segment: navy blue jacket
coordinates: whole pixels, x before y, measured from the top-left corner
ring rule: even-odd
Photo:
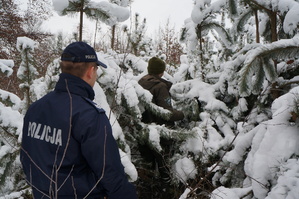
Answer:
[[[54,91],[51,92],[31,105],[26,114],[24,120],[22,143],[22,148],[20,154],[20,158],[27,181],[32,186],[34,195],[36,199],[42,198],[44,194],[52,198],[56,198],[56,193],[58,199],[83,198],[102,198],[107,195],[109,199],[133,199],[137,198],[134,186],[128,182],[123,166],[121,163],[117,144],[112,134],[111,126],[104,110],[97,107],[92,101],[94,98],[94,92],[91,86],[81,79],[72,75],[62,73]]]

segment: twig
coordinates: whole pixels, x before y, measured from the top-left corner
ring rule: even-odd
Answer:
[[[52,179],[52,178],[47,175],[35,162],[31,157],[27,151],[21,146],[20,149],[21,150],[25,153],[30,160],[36,167],[36,169],[37,167],[39,171],[40,169],[40,172],[44,174],[49,180],[55,183]]]
[[[96,187],[100,181],[101,181],[104,176],[106,163],[106,146],[107,136],[106,125],[105,127],[105,135],[103,153],[103,163],[102,174],[101,176],[94,186],[89,192],[83,199],[86,199]]]
[[[70,101],[70,116],[69,121],[70,119],[69,127],[68,138],[65,149],[64,150],[64,151],[60,164],[58,168],[59,171],[62,165],[62,163],[65,157],[67,149],[68,149],[70,139],[72,127],[72,97],[68,87],[67,79],[65,79],[66,87],[67,91],[69,95]]]
[[[117,103],[116,102],[115,95],[116,97],[116,90],[118,89],[115,89],[114,96],[113,100],[112,105],[111,107],[114,107],[115,104],[115,107]],[[119,77],[118,77],[116,85],[118,87],[120,80],[122,72],[121,68],[120,70]],[[112,108],[110,108],[108,119],[110,120],[111,119],[112,109]]]
[[[76,188],[75,188],[73,176],[71,176],[72,184],[72,186],[74,190],[75,199],[77,199]]]
[[[75,165],[73,165],[68,175],[65,179],[64,181],[57,190],[58,192],[66,182],[67,180],[70,176],[73,170]]]
[[[255,179],[250,176],[246,175],[247,177],[261,185],[263,188],[268,190],[268,187],[262,183]]]
[[[211,175],[213,172],[219,165],[223,158],[228,152],[228,150],[232,145],[236,139],[240,132],[238,132],[235,136],[231,142],[228,146],[229,146],[228,148],[223,154],[219,160],[207,174],[196,184],[194,189],[189,193],[189,195],[194,193],[200,186],[201,183],[205,181],[207,181],[207,177]]]

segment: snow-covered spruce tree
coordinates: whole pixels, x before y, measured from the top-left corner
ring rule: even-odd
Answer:
[[[173,86],[172,92],[174,97],[179,101],[178,105],[185,111],[189,128],[192,129],[195,135],[195,139],[188,139],[181,148],[185,155],[187,154],[195,164],[198,174],[197,178],[193,180],[189,179],[189,186],[184,195],[193,198],[209,198],[209,193],[216,185],[212,185],[212,178],[215,171],[219,169],[222,156],[230,149],[237,134],[237,123],[234,119],[232,113],[232,108],[235,107],[241,114],[248,109],[244,103],[244,99],[239,99],[240,105],[233,94],[226,96],[225,85],[218,83],[222,75],[223,71],[228,69],[221,63],[229,60],[236,48],[234,35],[230,35],[230,30],[226,28],[226,24],[221,23],[218,19],[223,17],[223,13],[227,13],[227,1],[220,1],[212,4],[208,1],[197,1],[195,7],[192,13],[192,18],[185,21],[185,39],[189,48],[188,56],[181,56],[181,65],[174,77],[174,81],[179,83]],[[228,169],[224,164],[222,169]]]
[[[234,186],[245,188],[244,191],[253,197],[260,198],[264,198],[268,195],[273,195],[272,191],[275,191],[275,187],[282,186],[278,181],[280,174],[280,168],[287,164],[289,160],[298,155],[297,150],[292,148],[288,149],[289,154],[282,150],[282,154],[274,152],[270,155],[270,151],[280,150],[278,146],[285,146],[288,141],[289,135],[284,139],[280,139],[275,144],[271,143],[272,148],[264,149],[268,143],[272,142],[277,138],[286,134],[291,134],[292,139],[298,140],[297,136],[293,138],[292,131],[298,131],[298,126],[290,127],[298,122],[296,119],[290,119],[293,114],[296,118],[297,97],[297,93],[290,89],[296,86],[297,82],[296,78],[298,74],[297,70],[298,66],[297,61],[291,66],[284,61],[278,64],[276,68],[271,58],[287,60],[297,57],[299,53],[298,42],[298,37],[287,40],[281,40],[272,43],[259,46],[252,49],[229,64],[239,67],[240,61],[243,63],[239,78],[239,89],[240,97],[243,96],[248,101],[255,96],[256,102],[251,108],[244,123],[238,125],[238,137],[234,145],[233,150],[229,152],[227,156],[224,156],[224,165],[228,165],[232,170],[226,170],[223,176],[214,181],[220,181],[225,187],[227,182],[233,182],[228,187]],[[239,169],[243,174],[243,180],[234,175],[235,168],[239,168],[243,166],[243,171]],[[267,169],[269,168],[277,168],[272,171],[271,177],[266,177],[267,173],[261,169]],[[282,198],[287,196],[291,197],[289,191],[284,191]],[[293,71],[287,76],[284,75],[283,70]],[[261,138],[270,133],[273,137],[269,138]],[[260,159],[259,156],[269,156],[269,159]],[[287,102],[286,106],[282,106],[283,101]],[[280,97],[282,93],[288,93],[284,96]],[[252,129],[255,125],[259,125],[253,129]],[[285,129],[279,131],[280,128]]]
[[[231,169],[221,176],[220,181],[225,182],[211,194],[213,198],[249,198],[257,198],[262,199],[279,198],[283,199],[288,198],[296,199],[298,192],[298,187],[297,183],[293,184],[290,182],[299,182],[294,170],[298,169],[298,151],[297,144],[299,140],[298,133],[298,120],[294,116],[298,106],[298,85],[286,94],[276,99],[273,103],[271,108],[272,118],[261,123],[249,131],[243,125],[239,125],[239,134],[232,150],[224,156],[223,160]],[[238,165],[243,165],[243,179],[232,174],[237,173],[233,170]],[[228,180],[234,182],[229,187],[224,184]],[[261,115],[257,115],[259,118]]]
[[[211,184],[213,174],[218,168],[222,156],[230,147],[237,134],[237,124],[233,119],[231,115],[231,108],[223,100],[217,86],[203,82],[200,78],[189,80],[174,85],[172,89],[173,97],[178,101],[177,105],[179,105],[184,111],[186,118],[187,127],[193,132],[193,136],[186,140],[180,147],[182,157],[189,157],[194,163],[195,170],[198,174],[195,179],[189,179],[188,186],[185,184],[189,191],[189,197],[194,198],[208,198],[209,192],[214,189],[214,185]],[[175,74],[177,76],[183,76]]]
[[[37,46],[37,43],[29,38],[25,37],[18,37],[17,40],[17,48],[21,55],[21,59],[22,61],[19,67],[17,74],[17,76],[21,81],[20,87],[24,94],[24,98],[22,101],[24,108],[21,108],[25,111],[27,110],[32,102],[36,100],[36,97],[30,90],[32,84],[34,79],[36,79],[39,74],[35,64],[35,59],[33,54],[34,50]]]
[[[1,173],[0,184],[0,197],[4,197],[21,189],[19,188],[25,188],[26,184],[22,177],[22,172],[21,167],[19,161],[19,142],[18,138],[21,132],[22,128],[22,124],[23,116],[20,112],[21,99],[17,96],[12,93],[2,90],[0,90],[0,153],[0,169]],[[15,197],[21,196],[22,192],[16,193]]]
[[[129,11],[124,7],[122,5],[127,5],[127,1],[123,0],[123,4],[121,1],[121,5],[104,1],[99,2],[95,2],[90,0],[75,0],[71,1],[67,0],[53,0],[54,9],[56,10],[58,14],[63,15],[74,14],[79,12],[80,16],[79,31],[79,36],[78,40],[82,42],[83,36],[83,14],[92,19],[99,20],[110,26],[114,25],[118,22],[124,21],[129,18]]]
[[[142,20],[140,20],[140,18],[139,14],[135,13],[135,15],[133,23],[131,27],[131,29],[129,29],[126,27],[123,28],[123,30],[126,34],[128,39],[128,46],[131,50],[130,52],[136,56],[145,55],[150,55],[151,51],[153,50],[151,46],[151,39],[149,38],[145,35],[146,31],[146,18],[145,18]]]
[[[37,44],[28,38],[24,37],[19,37],[17,41],[17,48],[20,52],[22,61],[17,74],[22,82],[20,86],[24,92],[24,99],[22,100],[17,96],[7,91],[1,90],[0,115],[1,130],[0,145],[0,155],[1,178],[0,183],[1,197],[12,195],[12,197],[19,197],[26,192],[26,184],[22,177],[22,172],[19,160],[19,145],[22,128],[23,114],[27,109],[32,100],[32,94],[30,91],[30,86],[37,74],[36,69],[33,64],[33,58],[32,53]],[[11,63],[9,66],[12,67]]]
[[[216,79],[215,84],[208,86],[213,88],[216,98],[224,102],[228,109],[226,115],[234,124],[231,129],[235,136],[222,133],[230,128],[219,128],[223,120],[223,115],[215,121],[215,115],[219,111],[215,108],[207,118],[211,119],[217,124],[212,126],[221,137],[219,143],[224,144],[221,150],[213,150],[222,158],[208,171],[213,177],[212,183],[215,187],[222,186],[214,191],[210,198],[267,198],[277,197],[282,198],[296,198],[298,194],[295,190],[299,187],[290,187],[286,180],[287,176],[295,182],[299,180],[290,173],[297,167],[297,161],[293,159],[298,157],[298,151],[291,145],[287,152],[283,149],[289,141],[289,137],[298,143],[298,136],[292,133],[298,131],[297,127],[291,128],[292,124],[297,124],[296,116],[297,98],[296,89],[289,90],[297,84],[298,52],[298,43],[295,29],[298,23],[298,17],[292,17],[299,8],[297,1],[281,1],[277,2],[251,1],[283,16],[282,26],[272,27],[261,31],[268,32],[268,35],[275,35],[272,31],[283,27],[284,34],[280,33],[281,37],[276,37],[279,41],[268,44],[248,44],[236,45],[237,49],[243,48],[238,52],[233,51],[233,55],[228,58],[232,60],[219,64],[218,76],[213,75]],[[190,196],[197,197],[206,176],[185,192],[184,197]],[[182,96],[190,96],[185,81],[174,88],[184,91]],[[210,5],[206,11],[219,7],[219,2],[225,5],[227,1],[220,1]],[[232,30],[234,41],[246,41]],[[206,138],[201,136],[204,141],[213,138],[213,134],[207,134]],[[204,91],[205,95],[199,94],[196,98],[208,97]],[[203,103],[204,114],[209,107]],[[203,14],[199,14],[197,19],[204,19]],[[256,26],[253,22],[250,30],[252,31]],[[289,93],[276,100],[282,93]],[[277,196],[278,190],[282,192],[281,197]],[[283,101],[288,102],[282,107]],[[261,41],[269,40],[263,37]],[[273,132],[273,139],[271,144],[271,136]],[[191,85],[194,80],[189,80]],[[196,91],[196,86],[191,86]],[[284,139],[284,134],[289,134]],[[241,20],[235,20],[238,24]],[[176,75],[180,78],[184,75]],[[238,10],[242,11],[241,5]],[[261,18],[262,22],[267,19]],[[254,41],[254,39],[249,39],[248,41]],[[244,17],[240,12],[239,16]],[[282,38],[292,38],[287,40]],[[201,0],[196,2],[200,4]],[[258,15],[262,17],[267,15]]]
[[[227,17],[236,15],[234,9],[229,9],[232,11],[228,12],[229,5],[234,5],[236,4],[231,4],[227,1],[219,1],[211,4],[211,1],[196,1],[196,3],[191,14],[191,18],[185,20],[185,24],[182,30],[180,40],[188,45],[188,54],[191,67],[187,68],[191,78],[200,78],[204,81],[207,82],[216,78],[214,73],[219,69],[219,62],[227,61],[229,56],[231,56],[235,46],[233,42],[235,39],[229,31],[228,27],[224,26],[219,19],[220,17],[224,21],[231,21],[232,19]]]
[[[218,146],[223,145],[220,147],[215,147],[211,150],[220,157],[224,155],[233,148],[236,142],[235,140],[241,133],[248,132],[259,123],[268,119],[271,114],[270,110],[271,98],[269,102],[269,88],[266,83],[269,79],[270,82],[278,77],[275,73],[271,72],[271,67],[262,62],[262,66],[263,73],[258,74],[256,62],[252,64],[252,60],[261,59],[266,59],[271,62],[272,53],[277,50],[273,55],[273,57],[277,56],[286,60],[294,66],[297,48],[292,46],[298,45],[294,41],[290,41],[286,44],[289,48],[280,48],[276,45],[284,45],[281,43],[273,44],[266,48],[272,48],[272,51],[264,50],[264,45],[260,45],[260,50],[256,51],[254,50],[258,45],[250,44],[252,45],[239,45],[231,46],[232,53],[226,60],[232,59],[234,61],[218,62],[224,57],[220,57],[214,62],[219,64],[214,73],[206,69],[206,78],[201,79],[208,84],[204,87],[200,86],[200,76],[196,76],[189,72],[194,62],[189,52],[189,60],[182,61],[182,67],[175,76],[175,81],[180,82],[179,78],[187,75],[193,79],[186,82],[183,82],[174,86],[174,93],[178,94],[182,91],[182,95],[175,95],[183,102],[181,106],[185,107],[190,104],[190,100],[183,101],[186,97],[192,99],[190,96],[200,100],[203,111],[200,115],[202,119],[205,114],[206,120],[202,120],[206,123],[207,119],[213,121],[212,128],[203,127],[205,131],[214,128],[215,132],[220,135]],[[244,163],[246,155],[245,150],[244,159],[237,164],[229,164],[225,161],[221,162],[221,157],[212,171],[214,186],[221,184],[229,187],[234,186],[241,186],[246,175],[244,168]],[[210,14],[212,9],[213,13],[220,13],[226,10],[229,1],[218,1],[204,9],[205,11],[201,13],[195,11],[207,1],[197,1],[197,7],[193,10],[192,23],[186,24],[188,28],[186,31],[192,44],[199,44],[194,40],[196,33],[196,24]],[[255,85],[255,92],[250,91],[248,95],[240,95],[243,88],[239,89],[239,83],[243,82],[241,78],[247,76],[243,79],[250,81],[249,88],[254,88],[250,85]],[[213,88],[212,96],[224,103],[224,106],[220,106],[221,103],[208,103],[203,98],[207,96],[208,88]],[[205,179],[204,178],[192,186],[190,194],[194,196],[201,191],[201,186]],[[209,133],[204,136],[199,136],[203,142],[212,142],[213,134]],[[236,41],[242,41],[240,35],[236,34],[231,37]],[[219,52],[223,52],[219,46],[214,46]],[[286,67],[286,61],[277,68]],[[205,41],[209,40],[211,35],[206,35]],[[202,126],[203,122],[199,122],[194,126]],[[221,110],[219,107],[226,107],[226,111]],[[244,48],[238,53],[234,50]],[[199,154],[209,150],[202,149]],[[245,63],[252,67],[244,67]],[[290,10],[296,10],[291,5]],[[247,189],[244,194],[251,192]],[[208,55],[208,51],[201,52]],[[230,130],[234,134],[227,134]],[[213,107],[217,104],[219,108]],[[257,84],[256,79],[261,83]],[[292,85],[292,83],[285,85],[288,86]],[[225,44],[223,39],[221,44]],[[186,67],[189,63],[191,67]],[[287,67],[290,71],[292,67]],[[240,7],[239,11],[244,10]],[[266,86],[267,91],[263,90]],[[195,91],[200,94],[194,94]],[[285,56],[287,53],[290,57]],[[232,30],[231,33],[236,33]],[[182,109],[187,110],[187,107]],[[289,52],[282,52],[287,50]],[[210,65],[203,65],[205,67]],[[265,82],[265,76],[267,81]]]

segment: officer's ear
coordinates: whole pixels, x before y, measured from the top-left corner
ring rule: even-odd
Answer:
[[[82,78],[83,80],[93,87],[95,83],[97,76],[97,68],[96,64],[88,63],[86,64],[88,64],[87,67],[87,68]]]
[[[87,63],[88,65],[87,70],[85,74],[88,79],[92,79],[94,75],[94,73],[98,72],[97,71],[97,67],[98,68],[95,63]]]
[[[93,67],[89,66],[88,67],[86,71],[85,76],[89,79],[92,77]]]

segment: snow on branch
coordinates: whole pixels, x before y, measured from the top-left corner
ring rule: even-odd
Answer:
[[[12,109],[17,110],[18,110],[19,106],[21,102],[21,99],[16,95],[10,92],[0,89],[0,101],[4,102],[8,102],[11,106],[12,103]]]
[[[298,32],[299,18],[299,4],[298,2],[294,3],[296,2],[292,3],[294,4],[286,15],[285,18],[283,25],[283,28],[286,33],[291,34],[296,34]]]
[[[126,8],[122,6],[120,5],[124,5],[127,5],[127,2],[119,3],[122,4],[119,5],[105,1],[102,1],[98,2],[86,0],[82,2],[79,2],[75,0],[53,0],[53,6],[55,11],[60,15],[65,15],[71,12],[78,12],[78,8],[75,6],[82,6],[82,9],[85,14],[89,17],[93,18],[94,19],[100,19],[100,20],[108,25],[112,26],[116,24],[118,22],[122,22],[126,20],[130,17],[130,11]]]
[[[0,125],[2,128],[5,127],[12,127],[17,129],[12,133],[19,136],[21,133],[22,128],[23,124],[23,115],[17,110],[13,110],[12,108],[8,107],[7,108],[4,104],[0,103]]]
[[[69,5],[69,1],[67,0],[54,0],[52,1],[54,9],[59,15],[62,15],[64,9],[66,9]]]
[[[205,26],[203,26],[203,29],[214,29],[222,39],[223,43],[224,43],[226,48],[230,48],[232,45],[232,40],[229,34],[221,25],[216,22],[211,22],[213,23],[210,23]]]
[[[122,22],[126,20],[130,17],[130,13],[128,9],[118,5],[109,3],[109,2],[102,1],[98,3],[96,2],[90,2],[87,6],[90,11],[91,16],[97,17],[104,13],[105,14],[108,16],[108,19],[102,21],[108,25],[113,25],[117,23],[118,22]]]
[[[204,1],[204,3],[203,5],[201,1],[196,1],[196,3],[194,7],[192,12],[191,17],[194,23],[199,24],[200,24],[213,13],[213,14],[219,12],[223,6],[224,7],[226,4],[226,0],[219,0],[209,5],[211,1]],[[208,5],[207,7],[205,6]]]
[[[158,115],[164,119],[168,121],[172,114],[169,110],[163,108],[163,107],[158,106],[152,102],[152,95],[149,91],[144,89],[139,85],[136,84],[135,86],[137,97],[138,95],[139,100],[146,108],[150,110],[153,114]]]
[[[13,69],[12,69],[14,65],[14,64],[13,60],[0,59],[0,69],[3,74],[6,74],[7,77],[11,75],[13,73]]]
[[[38,43],[35,41],[27,37],[18,37],[17,40],[17,48],[19,52],[20,50],[20,52],[24,50],[25,49],[30,49],[28,50],[32,51],[36,48]]]
[[[265,76],[269,81],[273,82],[276,78],[276,73],[274,68],[268,68],[273,66],[273,64],[269,64],[271,60],[278,60],[282,59],[282,60],[290,58],[295,58],[299,56],[299,38],[298,36],[291,39],[283,39],[273,43],[260,46],[254,49],[249,50],[244,57],[243,63],[238,64],[243,66],[240,72],[241,79],[239,84],[240,88],[240,92],[242,96],[247,96],[251,90],[252,83],[251,78],[256,72],[258,67],[263,67],[263,71],[265,72]]]
[[[198,79],[193,79],[195,80],[190,80],[174,85],[171,89],[171,94],[175,97],[179,99],[182,99],[187,98],[192,99],[196,98],[200,101],[205,103],[205,109],[210,111],[212,112],[216,110],[222,110],[222,111],[227,113],[229,110],[227,106],[221,101],[216,98],[215,93],[215,87],[202,81]]]

